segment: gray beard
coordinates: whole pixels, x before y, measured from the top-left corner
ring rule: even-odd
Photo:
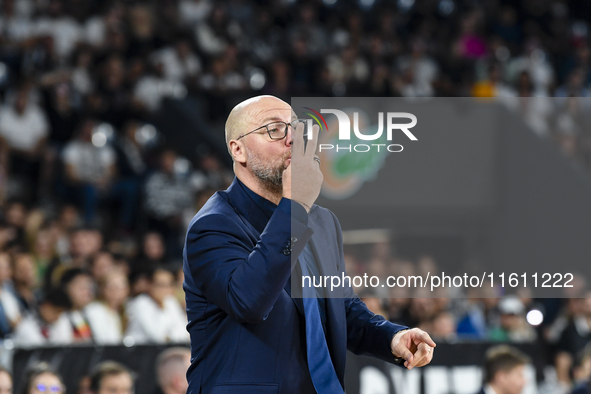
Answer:
[[[284,158],[282,157],[279,165],[274,166],[273,163],[263,159],[247,150],[246,152],[250,167],[253,173],[257,178],[263,187],[273,194],[281,195],[283,191],[282,178],[283,173],[286,168],[285,161],[289,155],[288,153]]]

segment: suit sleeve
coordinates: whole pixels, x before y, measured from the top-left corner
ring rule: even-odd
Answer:
[[[401,330],[408,329],[408,327],[395,324],[387,320],[382,315],[377,315],[370,311],[365,304],[353,291],[351,287],[344,287],[345,296],[344,300],[347,325],[347,347],[353,354],[372,356],[382,360],[400,365],[401,360],[392,354],[391,349],[391,342],[394,335]],[[338,266],[339,273],[345,271],[344,255],[342,237],[342,230],[339,222],[335,215],[331,212],[335,225],[340,256]]]
[[[208,214],[198,219],[188,231],[186,245],[186,256],[194,282],[198,288],[209,301],[223,310],[231,317],[239,322],[254,323],[265,320],[287,282],[291,272],[291,254],[299,254],[312,234],[312,230],[297,220],[290,218],[291,200],[282,199],[257,242],[248,233],[242,218],[216,214]]]

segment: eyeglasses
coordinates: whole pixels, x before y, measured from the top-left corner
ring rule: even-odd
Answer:
[[[62,386],[52,385],[53,386],[48,386],[44,384],[36,384],[36,389],[41,392],[61,393],[65,392],[64,391]]]
[[[236,140],[238,140],[248,135],[264,128],[265,128],[271,140],[280,140],[286,137],[287,135],[288,126],[292,126],[292,130],[296,128],[300,122],[304,124],[311,119],[300,118],[288,123],[282,121],[278,121],[264,125],[258,128],[246,133],[239,136]]]

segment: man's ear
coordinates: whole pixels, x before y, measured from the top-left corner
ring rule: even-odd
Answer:
[[[232,140],[229,143],[229,149],[234,160],[236,162],[243,164],[246,162],[246,153],[244,144],[240,141]]]

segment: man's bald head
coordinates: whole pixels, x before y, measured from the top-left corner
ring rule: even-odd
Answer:
[[[263,95],[248,99],[240,103],[233,108],[229,115],[225,125],[225,139],[229,151],[230,140],[234,140],[242,134],[250,131],[255,128],[264,125],[256,123],[266,117],[265,113],[292,110],[288,103],[274,96],[268,95]]]

